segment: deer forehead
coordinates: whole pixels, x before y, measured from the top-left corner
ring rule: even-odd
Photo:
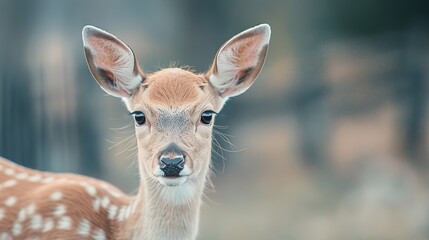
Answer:
[[[203,87],[208,85],[208,81],[202,75],[198,75],[189,71],[177,68],[169,68],[167,69],[163,69],[148,76],[140,87],[138,92],[133,96],[131,102],[135,102],[139,103],[143,102],[152,106],[156,105],[162,108],[169,107],[179,107],[184,106],[188,107],[203,102],[204,98],[207,98],[209,91],[204,91]]]
[[[180,133],[190,129],[190,121],[185,111],[181,111],[179,112],[160,112],[158,115],[155,125],[158,131],[175,132],[176,132]]]

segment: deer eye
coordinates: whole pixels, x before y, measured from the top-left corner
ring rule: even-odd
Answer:
[[[141,112],[139,111],[135,111],[137,112],[133,112],[129,114],[133,115],[135,122],[138,126],[140,126],[146,123],[146,119],[145,115]]]
[[[214,117],[212,116],[216,114],[216,112],[209,110],[210,111],[206,111],[202,113],[200,121],[204,124],[208,125],[211,124],[213,118]]]

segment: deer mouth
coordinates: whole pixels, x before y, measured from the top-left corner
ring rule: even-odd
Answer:
[[[176,179],[180,177],[183,177],[178,175],[176,176],[164,176],[165,178],[170,179]]]
[[[183,184],[188,181],[188,177],[187,175],[185,176],[160,176],[158,177],[158,181],[165,186],[170,187],[174,187],[179,186]]]

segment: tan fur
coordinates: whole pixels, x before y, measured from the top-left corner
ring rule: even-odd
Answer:
[[[0,221],[0,239],[3,233],[8,232],[12,239],[26,239],[32,237],[37,237],[41,239],[92,239],[90,235],[86,237],[76,235],[76,228],[79,221],[85,218],[93,224],[93,231],[98,228],[104,230],[106,235],[107,239],[115,239],[119,231],[117,229],[126,224],[126,222],[112,221],[107,218],[107,210],[101,207],[99,212],[94,212],[92,202],[95,197],[88,194],[85,189],[86,184],[94,187],[96,191],[96,197],[108,197],[110,200],[110,205],[126,206],[131,203],[131,198],[123,193],[115,187],[103,181],[79,175],[71,174],[57,174],[31,170],[15,164],[5,159],[0,158],[0,184],[4,183],[10,180],[16,180],[16,184],[12,187],[0,189],[0,208],[5,212],[5,216]],[[56,227],[61,218],[54,215],[55,207],[60,204],[66,207],[66,213],[63,215],[71,218],[71,229],[67,230],[59,229]],[[45,231],[31,228],[31,220],[35,215],[39,215],[46,219],[52,219],[54,226],[50,231]],[[33,203],[35,207],[34,213],[27,215],[23,221],[18,221],[19,211],[25,208]],[[12,232],[13,225],[20,222],[22,226],[22,233],[15,237]],[[58,201],[51,200],[49,196],[56,191],[60,192],[62,196]],[[7,206],[4,201],[10,197],[16,197],[16,203],[11,206]],[[112,196],[106,188],[119,194],[118,197]],[[17,176],[23,173],[28,175],[23,179]],[[10,168],[15,172],[10,175],[6,174],[11,172]],[[39,181],[33,176],[41,176]],[[49,180],[54,179],[45,183],[44,180]],[[45,222],[42,222],[42,230]]]
[[[143,86],[145,88],[149,90],[148,96],[150,101],[157,104],[163,104],[171,106],[176,106],[188,104],[196,101],[201,90],[199,87],[202,87],[208,84],[207,80],[201,75],[197,75],[191,72],[178,68],[168,68],[157,72],[147,77]]]
[[[72,174],[61,174],[47,173],[28,169],[12,163],[4,159],[0,159],[0,240],[15,239],[94,239],[194,240],[197,236],[201,199],[208,177],[211,155],[213,123],[201,120],[203,113],[219,112],[228,98],[242,93],[253,83],[262,67],[267,52],[270,30],[269,26],[263,24],[245,31],[228,41],[217,54],[212,68],[207,74],[196,74],[190,71],[178,68],[163,69],[152,74],[145,74],[139,67],[133,52],[127,45],[111,34],[91,26],[86,26],[83,31],[84,48],[89,68],[99,85],[109,94],[122,98],[130,112],[138,113],[145,116],[146,122],[135,127],[138,149],[138,163],[140,174],[140,185],[136,196],[127,196],[114,187],[100,180]],[[165,175],[159,166],[164,154],[170,155],[181,154],[184,164],[178,175]],[[165,153],[170,148],[179,149],[169,153]]]
[[[164,210],[159,214],[169,214],[171,220],[176,219],[195,218],[199,213],[199,207],[202,200],[198,197],[184,205],[177,205],[170,203],[164,203],[157,199],[152,199],[153,191],[157,184],[153,184],[152,173],[157,166],[157,154],[171,142],[171,132],[166,132],[153,126],[161,113],[165,112],[176,113],[184,112],[190,122],[182,123],[182,127],[190,126],[199,121],[199,117],[202,111],[211,109],[219,112],[222,103],[216,91],[209,87],[208,81],[201,75],[177,68],[171,68],[162,70],[148,76],[145,82],[131,98],[126,102],[130,111],[143,111],[147,117],[148,125],[151,129],[150,133],[146,127],[136,127],[138,142],[140,171],[142,176],[152,179],[148,181],[142,180],[139,192],[149,197],[138,201],[143,210],[148,207],[146,203],[157,204],[151,208]],[[179,132],[172,133],[181,135],[174,141],[187,153],[188,159],[186,165],[194,174],[188,181],[196,186],[195,196],[200,196],[203,190],[210,162],[211,140],[211,132],[212,126],[205,128],[198,127],[199,137],[195,138],[194,132],[195,128],[189,127],[190,131],[175,129]],[[139,227],[139,229],[127,229],[128,234],[126,238],[138,239],[137,236],[144,235],[141,231],[146,228]],[[140,218],[131,218],[128,227],[148,225],[147,220]],[[166,222],[162,224],[170,226],[171,230],[183,228],[177,221]]]

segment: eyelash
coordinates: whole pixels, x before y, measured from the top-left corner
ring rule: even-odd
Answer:
[[[136,111],[129,114],[132,115],[137,126],[141,126],[145,124],[146,122],[146,118],[143,112],[139,111]]]
[[[200,122],[206,125],[210,125],[211,124],[213,120],[213,116],[217,114],[218,113],[211,110],[207,110],[202,113],[200,117]],[[145,124],[146,122],[146,118],[143,112],[139,111],[135,111],[129,114],[132,115],[137,126],[141,126]]]
[[[201,114],[200,121],[200,122],[206,125],[210,125],[212,123],[213,117],[213,116],[217,114],[217,113],[211,110],[207,110],[209,111],[205,111]]]

